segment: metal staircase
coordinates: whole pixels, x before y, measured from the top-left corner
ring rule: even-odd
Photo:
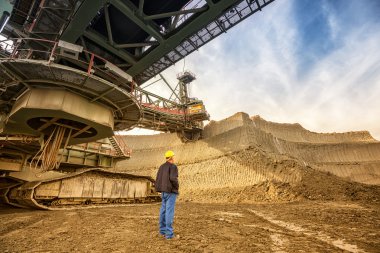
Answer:
[[[131,150],[127,148],[124,142],[121,137],[117,137],[116,135],[113,136],[108,138],[111,144],[115,151],[115,157],[120,158],[130,158],[131,152]]]

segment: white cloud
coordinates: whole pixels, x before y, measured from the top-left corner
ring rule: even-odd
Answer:
[[[191,86],[192,95],[203,99],[212,118],[216,120],[222,119],[242,110],[252,115],[258,114],[267,120],[281,122],[299,122],[307,129],[320,132],[336,132],[360,130],[369,130],[375,138],[380,139],[380,54],[380,27],[379,23],[362,22],[360,26],[342,27],[344,21],[325,6],[326,15],[331,32],[331,39],[339,40],[339,47],[318,59],[309,72],[299,73],[302,56],[299,52],[301,34],[297,30],[292,6],[295,1],[276,1],[261,12],[254,15],[227,33],[221,36],[186,58],[186,68],[196,73],[198,79]],[[171,84],[176,84],[175,74],[183,70],[183,62],[180,62],[163,73]],[[151,90],[160,94],[166,94],[162,85],[153,85]],[[361,15],[360,11],[351,14],[354,20],[355,15]]]

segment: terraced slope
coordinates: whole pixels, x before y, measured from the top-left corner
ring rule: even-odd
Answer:
[[[279,124],[266,121],[257,116],[250,118],[246,113],[238,113],[228,118],[217,122],[213,121],[205,127],[204,139],[193,143],[182,143],[175,134],[162,134],[150,136],[125,136],[125,141],[133,150],[132,159],[118,163],[117,170],[143,175],[155,176],[158,167],[163,161],[163,155],[166,150],[171,149],[176,153],[176,161],[179,167],[182,198],[210,201],[234,201],[291,200],[298,198],[322,199],[373,198],[373,191],[378,192],[379,186],[366,186],[359,183],[364,183],[368,185],[380,185],[380,143],[370,136],[369,132],[358,132],[323,134],[311,132],[303,128],[298,124]]]
[[[267,121],[263,119],[258,115],[251,118],[255,126],[265,132],[270,133],[274,136],[281,139],[294,142],[321,143],[330,143],[353,142],[377,142],[370,134],[368,131],[347,132],[343,133],[318,133],[309,131],[304,128],[298,123],[292,124],[282,123],[278,123]]]

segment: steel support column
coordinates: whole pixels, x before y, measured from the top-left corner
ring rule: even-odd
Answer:
[[[84,0],[84,2],[82,3],[69,24],[64,31],[60,39],[71,43],[75,43],[78,38],[83,34],[88,25],[96,15],[99,10],[104,6],[104,4],[108,2],[107,0]]]
[[[85,31],[83,33],[84,36],[97,44],[101,46],[110,52],[118,56],[129,63],[134,64],[136,63],[136,60],[127,52],[123,50],[117,48],[112,45],[108,42],[101,36],[93,32]]]

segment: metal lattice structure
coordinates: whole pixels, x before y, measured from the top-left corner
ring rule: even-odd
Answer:
[[[136,0],[99,0],[95,1],[85,0],[17,0],[10,22],[14,27],[18,27],[19,35],[23,34],[29,37],[52,40],[60,39],[72,43],[78,44],[115,64],[127,73],[132,76],[138,85],[143,83],[193,52],[256,12],[260,11],[274,0],[159,0],[152,1]],[[44,45],[33,45],[37,48]],[[21,15],[27,11],[27,15]]]
[[[227,3],[218,2],[218,6],[214,6],[211,1],[208,1],[199,9],[206,10],[205,13],[198,13],[197,17],[193,17],[195,25],[193,25],[196,31],[190,33],[191,29],[186,29],[186,37],[181,40],[178,35],[170,38],[170,41],[176,41],[178,45],[174,46],[171,50],[163,50],[164,46],[155,48],[155,52],[162,50],[163,55],[159,57],[147,59],[129,69],[130,74],[138,73],[136,79],[143,83],[151,78],[198,49],[215,38],[222,34],[243,20],[256,12],[260,10],[275,0],[258,0],[256,1],[235,1],[235,4],[231,5],[226,4],[233,1],[223,1]],[[225,6],[230,6],[220,14],[215,14]],[[196,25],[197,20],[204,20],[205,23],[201,25]],[[210,3],[209,9],[204,7]],[[207,1],[199,1],[200,4]],[[143,71],[139,71],[140,65]],[[186,18],[183,22],[186,22]]]

